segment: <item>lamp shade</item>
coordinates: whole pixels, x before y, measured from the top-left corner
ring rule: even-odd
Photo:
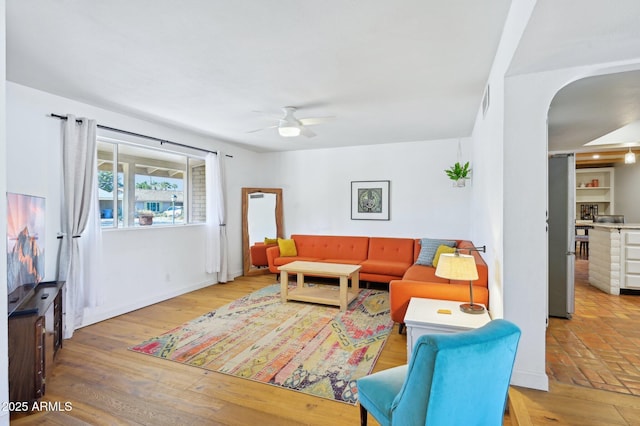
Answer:
[[[635,164],[636,162],[636,155],[631,150],[631,148],[629,148],[629,152],[626,153],[624,159],[624,163],[627,164]]]
[[[437,264],[435,275],[442,278],[453,280],[467,280],[471,281],[476,280],[479,278],[474,257],[470,255],[454,254],[441,254]]]

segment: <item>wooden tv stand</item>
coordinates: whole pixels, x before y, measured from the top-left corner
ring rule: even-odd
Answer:
[[[58,350],[62,348],[62,288],[65,282],[42,282],[30,291],[16,306],[11,308],[8,320],[9,385],[9,401],[22,403],[35,401],[44,395],[46,374],[52,369],[54,358]]]

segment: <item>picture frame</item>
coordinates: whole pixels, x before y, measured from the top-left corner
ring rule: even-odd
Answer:
[[[381,180],[377,181],[351,181],[351,220],[390,220],[390,208],[389,204],[390,194],[390,180]]]

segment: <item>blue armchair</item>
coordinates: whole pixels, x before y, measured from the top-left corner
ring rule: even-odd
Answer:
[[[445,425],[502,425],[514,361],[521,332],[517,326],[507,320],[497,319],[475,330],[454,334],[424,335],[419,338],[414,347],[410,363],[366,376],[357,381],[362,426],[366,426],[368,411],[382,426]]]

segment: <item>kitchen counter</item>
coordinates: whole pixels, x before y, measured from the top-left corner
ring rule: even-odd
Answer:
[[[602,228],[611,230],[612,229],[616,230],[620,229],[631,229],[640,230],[640,223],[595,223],[591,222],[590,225],[594,228]]]
[[[589,232],[589,283],[603,291],[618,296],[622,290],[640,290],[640,223],[592,223],[593,228]]]

